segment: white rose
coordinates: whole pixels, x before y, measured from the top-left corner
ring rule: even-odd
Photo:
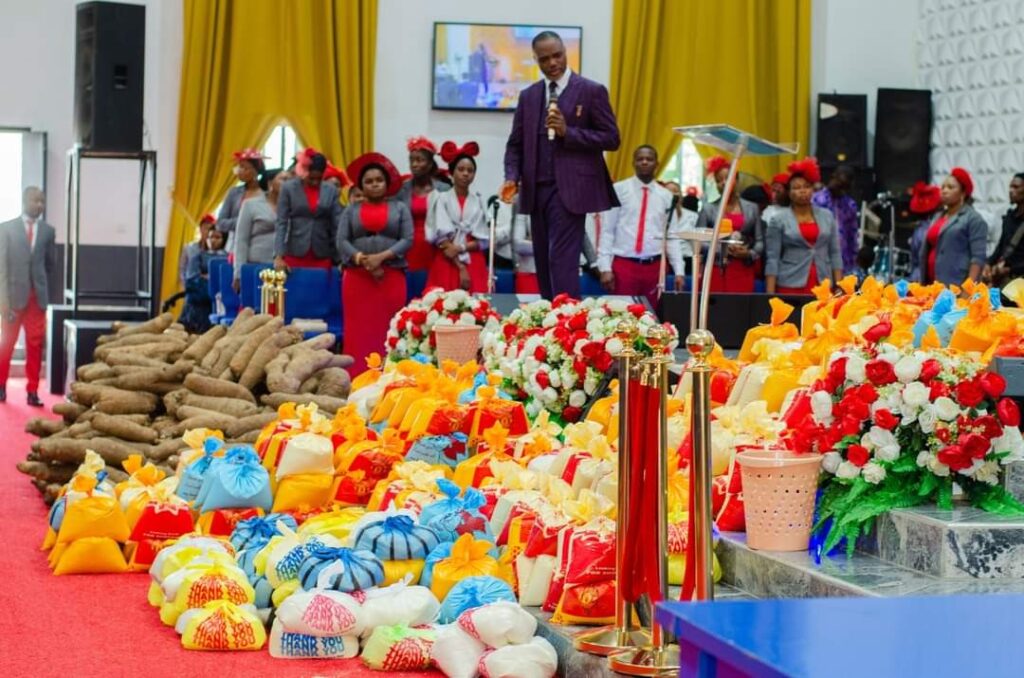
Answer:
[[[552,371],[549,373],[550,385],[555,388],[560,388],[562,384],[562,378],[558,371]]]
[[[916,465],[921,468],[928,467],[932,458],[931,453],[926,450],[922,450],[918,455],[916,459]]]
[[[587,399],[586,395],[583,391],[577,390],[572,392],[569,399],[569,405],[578,408],[583,407]]]
[[[996,485],[999,481],[999,464],[994,461],[984,461],[973,477],[978,481],[991,485]]]
[[[448,311],[452,311],[456,309],[459,304],[453,296],[449,296],[444,300],[443,304],[443,308]]]
[[[922,362],[913,356],[904,356],[896,362],[894,368],[897,379],[904,384],[908,384],[918,379],[920,375],[922,367]]]
[[[928,434],[934,432],[937,418],[934,408],[930,405],[925,405],[918,415],[917,420],[919,426],[922,432]]]
[[[587,324],[586,329],[589,335],[597,335],[603,333],[603,326],[600,320],[596,319],[592,315]]]
[[[847,355],[846,372],[846,379],[857,384],[863,383],[866,379],[866,361],[860,356],[855,354]]]
[[[440,318],[440,314],[436,311],[431,310],[427,315],[426,321],[428,325],[433,325]]]
[[[1009,452],[1010,454],[1002,459],[1002,463],[1006,464],[1024,459],[1024,438],[1018,428],[1014,427],[1004,427],[1002,435],[992,440],[992,450],[997,453],[1004,452]]]
[[[836,472],[836,477],[847,479],[852,479],[858,476],[860,472],[860,468],[848,461],[843,461],[839,466]]]
[[[825,424],[829,424],[832,420],[832,414],[833,404],[831,396],[826,391],[815,391],[811,397],[811,407],[814,418],[818,423]]]
[[[615,313],[625,313],[628,306],[628,304],[626,301],[619,299],[614,299],[607,302],[607,307],[610,312]]]
[[[960,413],[960,409],[953,400],[945,396],[941,396],[934,402],[934,409],[938,419],[948,422],[956,420]]]
[[[931,390],[922,383],[914,381],[908,384],[903,389],[902,394],[902,398],[905,403],[914,407],[920,407],[928,403]]]
[[[605,347],[608,352],[614,357],[623,350],[623,344],[621,340],[617,338],[612,338],[607,342]]]
[[[593,395],[597,389],[598,381],[594,379],[588,375],[588,376],[584,381],[584,390],[587,395]]]
[[[899,412],[901,419],[901,425],[910,425],[916,421],[919,410],[918,406],[907,403],[900,404]]]
[[[842,458],[840,454],[836,452],[827,452],[824,456],[822,462],[822,468],[827,472],[834,475],[842,462]]]
[[[468,325],[476,325],[476,320],[472,313],[465,312],[460,315],[459,320],[459,324]]]
[[[935,475],[941,477],[946,477],[950,475],[950,471],[949,467],[939,461],[936,456],[930,456],[928,464],[929,470]]]
[[[874,450],[874,456],[881,461],[893,461],[899,457],[900,451],[900,446],[896,438],[893,433],[883,428],[874,425],[864,437],[868,443],[864,446]]]
[[[984,463],[983,459],[974,459],[971,466],[958,472],[967,477],[974,477],[978,470],[982,467]]]
[[[541,390],[540,398],[543,402],[548,403],[552,403],[558,400],[558,394],[556,390],[550,387]]]
[[[877,484],[886,478],[886,472],[883,467],[874,462],[869,462],[863,467],[862,471],[864,478],[868,483]]]

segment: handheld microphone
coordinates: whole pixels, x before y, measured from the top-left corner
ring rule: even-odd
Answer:
[[[499,205],[500,199],[498,195],[494,194],[488,198],[487,203],[487,209],[493,209]]]
[[[557,103],[558,97],[556,92],[551,92],[550,97],[548,108],[549,113],[553,110],[557,110]],[[555,131],[553,127],[548,127],[547,132],[547,137],[549,141],[554,141],[555,137]]]

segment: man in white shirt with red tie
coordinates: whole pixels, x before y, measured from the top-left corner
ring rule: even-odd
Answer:
[[[37,394],[46,324],[46,308],[49,299],[48,274],[55,266],[55,229],[42,220],[46,197],[38,187],[28,187],[23,194],[23,213],[19,218],[0,224],[0,335],[0,402],[6,402],[6,385],[15,344],[20,330],[24,327],[26,360],[25,367],[27,402],[30,406],[42,407],[43,403]]]
[[[603,213],[600,218],[601,226],[598,248],[598,263],[602,285],[608,292],[619,295],[647,296],[652,306],[656,306],[663,248],[675,275],[674,286],[677,291],[683,289],[684,273],[681,240],[669,238],[666,242],[666,235],[678,236],[674,231],[683,226],[674,219],[669,229],[670,216],[673,211],[673,195],[655,180],[658,163],[657,151],[651,145],[641,145],[633,153],[634,176],[613,185],[621,206]]]

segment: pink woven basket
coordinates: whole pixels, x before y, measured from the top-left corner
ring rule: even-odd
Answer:
[[[776,551],[800,551],[808,548],[822,455],[798,455],[776,450],[750,450],[737,453],[736,459],[742,468],[743,495],[748,546],[753,549]]]
[[[443,325],[432,328],[436,339],[436,350],[438,363],[447,360],[451,360],[461,364],[476,360],[479,349],[481,328],[475,325]]]

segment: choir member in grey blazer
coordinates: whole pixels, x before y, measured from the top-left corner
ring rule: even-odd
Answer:
[[[812,206],[813,217],[818,227],[818,235],[812,247],[802,233],[792,207],[780,209],[768,223],[765,240],[765,272],[767,293],[775,293],[776,288],[805,288],[812,264],[815,268],[818,282],[828,278],[838,280],[843,267],[837,225],[830,211],[816,206]]]
[[[306,178],[290,180],[283,185],[278,202],[274,252],[275,268],[286,269],[285,257],[303,257],[310,255],[318,259],[335,260],[335,239],[342,214],[338,189],[331,184],[322,182],[323,173],[326,169],[326,158],[320,154],[312,156]],[[319,191],[315,208],[311,210],[305,187]]]

